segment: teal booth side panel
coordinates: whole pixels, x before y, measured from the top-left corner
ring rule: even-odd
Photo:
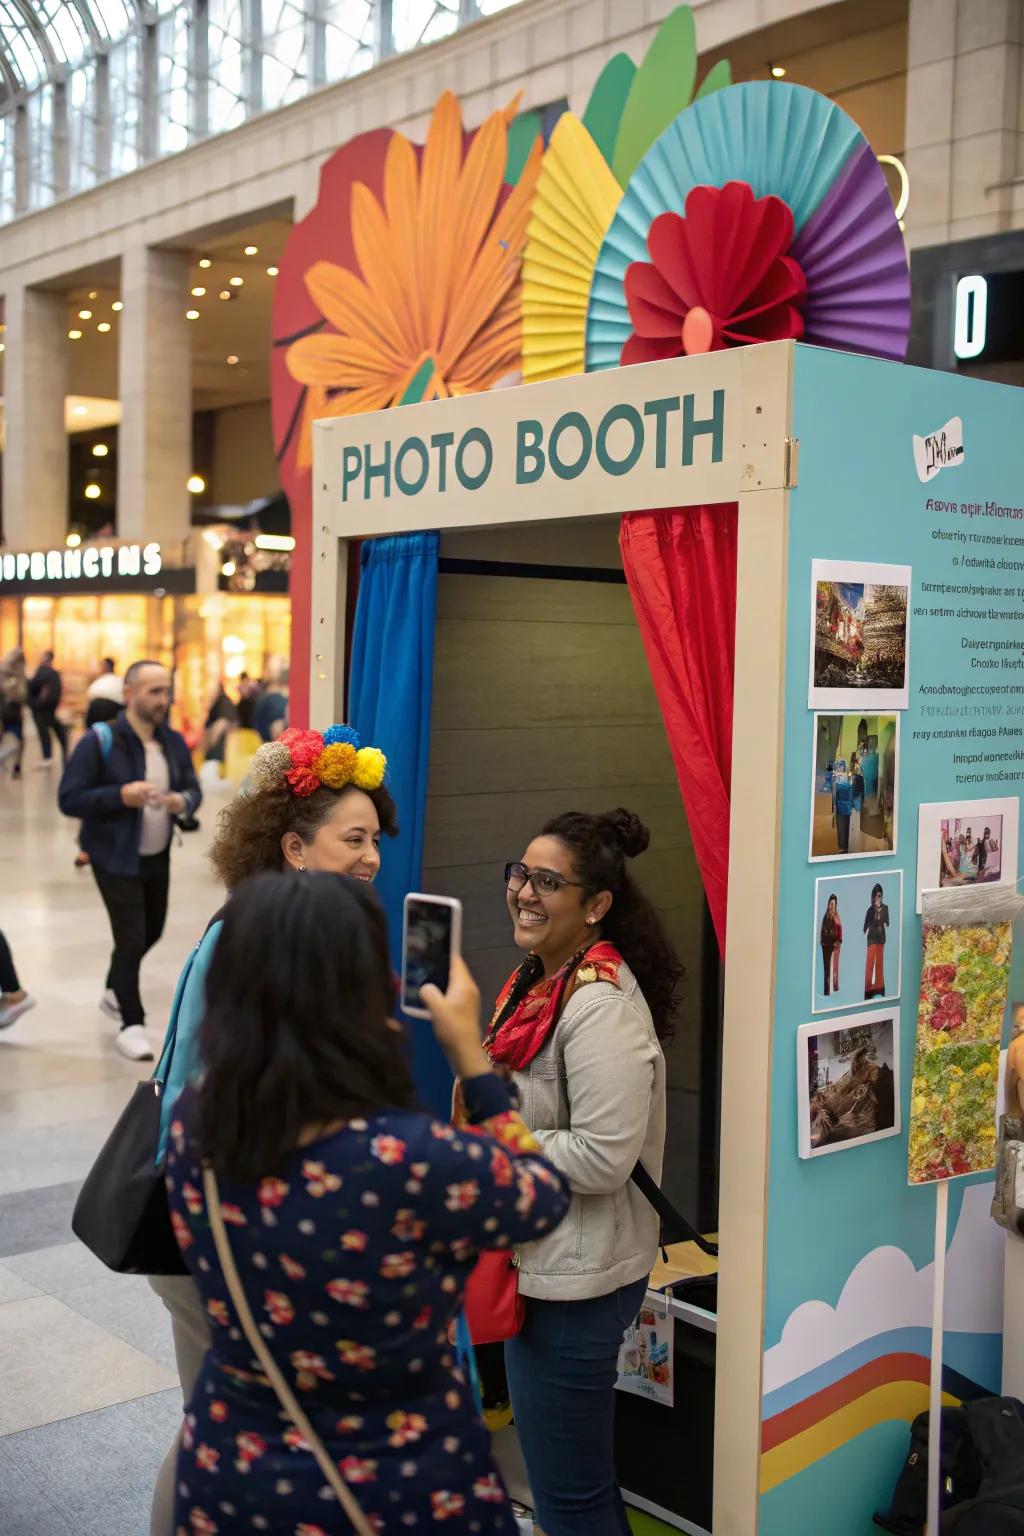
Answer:
[[[885,1506],[907,1447],[908,1421],[927,1404],[936,1190],[907,1185],[908,1121],[920,968],[921,925],[915,911],[919,802],[1015,797],[1021,786],[1014,776],[958,785],[955,743],[934,736],[957,718],[936,712],[962,697],[921,693],[921,685],[997,683],[1022,689],[1000,696],[1011,730],[1024,723],[1024,670],[974,668],[962,637],[1024,640],[1022,621],[939,617],[928,610],[985,603],[982,598],[937,599],[924,584],[996,581],[992,572],[953,564],[968,553],[1022,561],[1020,573],[1002,572],[997,585],[1015,589],[998,607],[1024,614],[1024,547],[971,544],[972,532],[1024,538],[1024,483],[1019,469],[1024,409],[1017,389],[800,346],[796,349],[792,429],[800,443],[798,487],[791,493],[781,856],[771,1099],[760,1536],[816,1536],[825,1525],[840,1536],[869,1536],[873,1509]],[[901,713],[896,850],[869,858],[809,862],[814,712],[807,704],[811,632],[811,561],[817,559],[911,566],[909,707]],[[812,964],[818,963],[815,880],[871,872],[903,874],[900,1028],[900,1134],[805,1160],[798,1157],[797,1030],[838,1016],[811,1013]],[[944,1389],[955,1399],[1000,1390],[1003,1237],[988,1216],[992,1180],[982,1175],[950,1184]],[[964,456],[923,484],[915,466],[913,438],[935,432],[956,415],[963,423]],[[960,508],[980,501],[1011,509],[1006,515],[970,515]],[[1024,968],[1018,941],[1010,996],[1023,996]],[[858,1003],[849,1012],[871,1012],[878,1004]],[[962,532],[965,541],[932,536]]]

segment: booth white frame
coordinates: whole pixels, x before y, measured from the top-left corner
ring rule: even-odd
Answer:
[[[722,1098],[726,1105],[720,1154],[720,1261],[716,1379],[714,1525],[715,1536],[754,1536],[758,1523],[770,1091],[781,812],[788,491],[795,482],[798,448],[790,435],[795,344],[784,342],[604,372],[314,424],[311,718],[341,718],[349,541],[420,530],[485,529],[536,521],[597,517],[668,506],[738,502],[738,558],[734,717]],[[708,434],[694,436],[690,463],[681,463],[678,405],[668,415],[660,467],[654,439],[657,413],[645,413],[651,437],[635,467],[610,473],[592,458],[578,476],[561,480],[549,472],[531,483],[515,483],[516,422],[528,417],[548,431],[566,411],[579,412],[596,428],[609,409],[691,397],[691,418],[706,423],[717,391],[722,391],[721,454],[714,460]],[[470,428],[484,429],[493,447],[493,465],[485,486],[474,491],[459,483],[449,467],[443,491],[433,472],[421,491],[404,495],[393,482],[386,498],[384,477],[354,473],[357,449],[377,465],[410,437],[452,433],[456,442]],[[627,456],[627,434],[619,434],[614,451]],[[756,755],[739,748],[753,739],[760,744]]]

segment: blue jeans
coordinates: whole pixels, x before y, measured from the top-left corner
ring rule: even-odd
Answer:
[[[527,1298],[524,1330],[505,1344],[506,1370],[517,1430],[533,1497],[535,1519],[547,1536],[629,1536],[630,1530],[614,1469],[614,1416],[617,1355],[626,1329],[635,1320],[647,1288],[645,1278],[598,1299],[582,1301],[541,1301]]]

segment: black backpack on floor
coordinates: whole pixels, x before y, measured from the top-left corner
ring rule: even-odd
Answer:
[[[981,1479],[976,1494],[964,1505],[949,1512],[949,1536],[1024,1536],[1024,1405],[1018,1399],[989,1397],[967,1404],[968,1430],[980,1463]]]
[[[909,1452],[896,1484],[890,1510],[874,1514],[874,1523],[895,1536],[921,1536],[927,1521],[929,1412],[922,1412],[912,1422]],[[941,1457],[942,1467],[941,1508],[944,1512],[974,1496],[980,1483],[981,1473],[976,1452],[969,1433],[966,1409],[961,1408],[943,1408],[941,1416]]]
[[[1024,1536],[1024,1404],[1013,1398],[985,1397],[963,1407],[942,1409],[942,1442],[941,1529],[944,1536]],[[875,1524],[897,1536],[921,1536],[927,1517],[929,1413],[922,1413],[912,1423],[909,1455],[897,1482],[890,1511],[874,1515]]]

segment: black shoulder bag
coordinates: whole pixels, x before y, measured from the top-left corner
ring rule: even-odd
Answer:
[[[185,1275],[190,1272],[180,1253],[171,1227],[163,1168],[157,1161],[164,1081],[169,1070],[176,1037],[177,1012],[175,1008],[172,1032],[152,1077],[137,1086],[93,1164],[76,1201],[71,1223],[73,1232],[106,1266],[120,1274]],[[223,916],[223,909],[212,918],[206,931]],[[197,945],[189,961],[190,968],[199,949]]]

